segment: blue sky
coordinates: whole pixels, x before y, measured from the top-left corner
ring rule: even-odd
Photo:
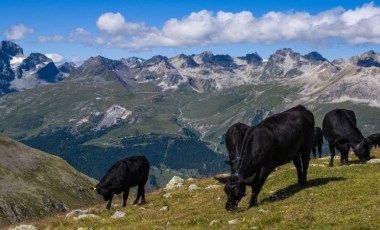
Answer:
[[[199,0],[154,1],[104,0],[71,1],[25,0],[0,0],[0,39],[13,41],[22,46],[26,55],[32,52],[46,53],[57,62],[68,61],[80,62],[92,56],[100,55],[113,59],[134,56],[146,58],[159,54],[171,57],[181,53],[194,54],[209,50],[216,54],[229,54],[235,56],[242,56],[248,53],[257,52],[262,58],[267,58],[278,49],[287,47],[302,54],[317,51],[330,60],[341,57],[346,58],[362,53],[371,49],[379,53],[380,43],[380,1],[322,0],[287,1]]]

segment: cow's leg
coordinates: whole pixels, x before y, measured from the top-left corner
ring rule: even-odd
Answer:
[[[136,198],[136,199],[133,204],[137,204],[140,197],[141,197],[141,201],[140,204],[144,204],[146,203],[145,200],[145,193],[144,184],[139,184],[138,187],[138,194]]]
[[[271,173],[272,169],[263,167],[260,171],[258,176],[255,178],[253,186],[253,190],[248,208],[250,208],[257,205],[257,198],[260,191],[270,173]]]
[[[124,190],[123,197],[123,203],[122,207],[126,207],[127,201],[129,194],[129,192],[130,188],[128,187]]]
[[[348,155],[350,147],[349,144],[339,144],[338,143],[337,148],[341,154],[341,162],[340,160],[341,165],[348,165]]]
[[[113,193],[107,203],[106,208],[108,210],[110,210],[111,205],[113,197]]]
[[[301,161],[300,156],[296,156],[293,160],[293,162],[296,168],[297,172],[298,180],[298,184],[301,185],[303,180],[302,171]]]
[[[318,147],[319,158],[323,157],[322,156],[322,144],[319,144]]]
[[[313,146],[312,149],[313,158],[316,158],[316,146]]]
[[[306,185],[307,183],[307,174],[310,158],[309,154],[307,153],[305,153],[301,155],[302,167],[302,172],[301,183],[299,182],[300,185]]]
[[[141,203],[139,204],[143,204],[142,205],[146,203],[145,196],[145,184],[142,184],[141,187],[142,188],[141,191],[142,189],[141,196]]]
[[[335,154],[335,150],[334,143],[329,142],[329,146],[331,157],[329,164],[330,168],[331,167],[333,166],[333,162]]]

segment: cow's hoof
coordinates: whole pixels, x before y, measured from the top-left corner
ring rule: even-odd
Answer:
[[[330,162],[329,165],[329,167],[333,167],[333,163]]]

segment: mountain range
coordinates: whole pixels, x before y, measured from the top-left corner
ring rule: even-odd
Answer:
[[[224,163],[225,155],[224,134],[228,127],[238,121],[254,125],[270,114],[282,111],[298,104],[303,104],[314,113],[317,126],[321,126],[321,122],[325,113],[336,107],[351,109],[356,113],[359,127],[365,136],[380,130],[380,66],[380,54],[370,51],[351,58],[329,61],[317,52],[302,55],[287,48],[276,51],[266,61],[255,52],[238,58],[227,55],[215,55],[209,51],[198,54],[190,55],[181,54],[170,58],[158,55],[148,59],[134,57],[113,60],[100,56],[90,58],[77,68],[70,65],[62,66],[58,72],[42,77],[36,73],[16,76],[16,72],[4,71],[1,75],[4,96],[0,97],[0,132],[12,137],[28,145],[57,155],[65,159],[76,168],[90,176],[100,178],[114,161],[130,155],[146,155],[151,162],[152,168],[150,183],[161,187],[172,175],[195,176],[211,175],[228,169]],[[22,49],[15,44],[4,42],[9,45],[2,45],[1,53],[7,53],[9,62],[22,53]],[[21,88],[14,87],[16,82],[30,76],[44,83],[37,87]],[[17,68],[23,73],[30,73],[25,66],[39,66],[19,64]],[[5,61],[1,69],[9,69]]]
[[[65,63],[57,67],[53,61],[42,53],[31,53],[29,56],[25,57],[23,53],[23,49],[18,45],[10,41],[2,41],[0,44],[0,96],[10,92],[25,90],[49,83],[57,82],[63,80],[74,68],[74,63]]]

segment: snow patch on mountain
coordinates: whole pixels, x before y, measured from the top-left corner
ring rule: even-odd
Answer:
[[[11,69],[15,72],[18,68],[20,64],[24,61],[25,57],[23,56],[14,56],[14,58],[13,56],[11,60],[10,58],[10,61]]]
[[[125,120],[129,116],[132,114],[132,111],[128,110],[125,108],[119,105],[112,105],[106,112],[103,118],[100,123],[99,123],[95,129],[95,130],[99,130],[103,128],[107,128],[112,126],[116,124],[121,120]]]

